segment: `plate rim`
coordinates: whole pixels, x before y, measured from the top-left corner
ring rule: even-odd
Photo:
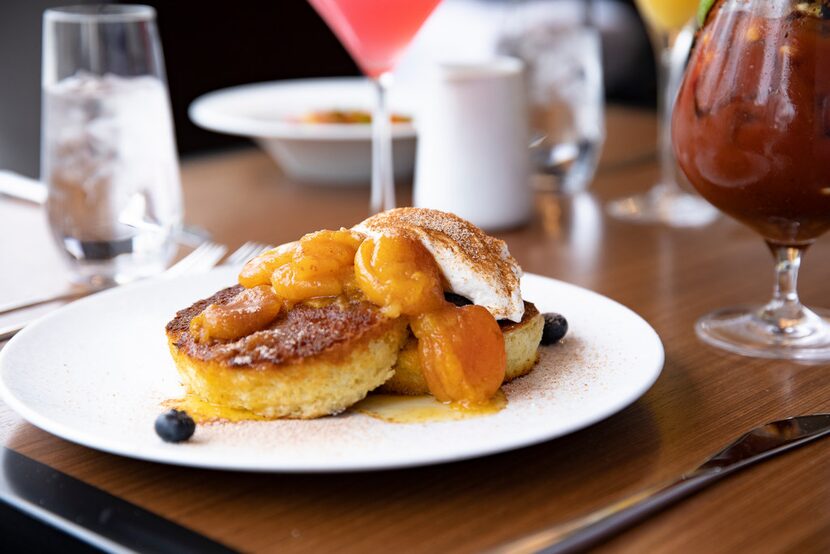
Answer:
[[[486,457],[543,443],[590,427],[621,411],[639,400],[654,384],[662,373],[665,362],[665,349],[658,333],[644,318],[627,306],[609,297],[586,288],[553,278],[533,273],[525,273],[524,277],[534,280],[550,281],[559,287],[574,289],[603,301],[612,303],[640,322],[650,342],[656,347],[654,363],[647,376],[629,396],[616,398],[586,418],[552,431],[500,442],[460,453],[449,452],[437,455],[422,456],[390,461],[386,460],[375,462],[368,460],[337,462],[336,466],[326,463],[290,462],[277,466],[273,464],[230,463],[226,460],[218,464],[209,458],[199,459],[181,458],[174,445],[170,452],[154,450],[132,449],[95,440],[91,433],[78,430],[71,426],[62,426],[60,422],[42,414],[17,398],[6,382],[7,367],[5,361],[11,346],[53,319],[62,317],[67,308],[98,301],[111,295],[119,295],[154,286],[166,281],[181,280],[185,277],[174,279],[158,278],[122,286],[95,294],[68,304],[36,320],[11,339],[0,351],[0,400],[30,424],[59,438],[95,450],[134,459],[183,467],[254,473],[342,473],[399,469],[436,465]],[[226,272],[231,275],[234,268],[217,268],[207,273]]]
[[[284,89],[307,87],[347,87],[355,90],[366,86],[368,79],[364,77],[318,77],[314,78],[276,80],[244,84],[216,90],[201,95],[192,101],[188,107],[188,116],[191,121],[200,127],[217,132],[260,139],[273,139],[307,141],[371,141],[371,128],[367,126],[358,126],[343,124],[307,124],[276,120],[265,120],[222,112],[216,107],[229,98],[261,93],[273,89]],[[414,139],[417,134],[413,123],[392,123],[392,139]]]

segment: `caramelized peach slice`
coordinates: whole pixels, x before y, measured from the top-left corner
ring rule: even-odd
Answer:
[[[251,288],[257,286],[270,284],[273,272],[279,267],[291,261],[294,252],[298,247],[298,241],[287,243],[262,253],[248,261],[242,269],[238,278],[239,284],[247,288]]]
[[[274,269],[271,276],[271,283],[277,295],[291,302],[297,302],[311,298],[323,296],[336,296],[348,291],[354,279],[353,265],[355,254],[363,238],[360,234],[344,229],[337,231],[321,231],[304,236],[292,253],[290,259]]]
[[[361,245],[355,257],[355,277],[358,286],[369,301],[381,307],[384,314],[390,317],[397,317],[402,314],[407,315],[415,315],[435,310],[443,306],[444,300],[440,271],[432,256],[419,241],[397,236],[381,236],[375,239],[367,239]]]
[[[458,307],[448,303],[438,310],[415,317],[411,323],[412,330],[419,342],[419,356],[423,373],[430,391],[437,400],[444,402],[458,402],[464,404],[478,404],[486,402],[494,395],[503,382],[506,365],[506,355],[503,335],[495,319],[485,308],[474,305]]]
[[[206,342],[213,339],[220,339],[231,340],[239,338],[264,328],[276,318],[281,308],[281,301],[274,293],[270,286],[262,285],[243,290],[226,304],[211,304],[201,313],[192,319],[190,326],[190,331],[199,342]]]

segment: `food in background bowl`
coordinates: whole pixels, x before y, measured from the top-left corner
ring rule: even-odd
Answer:
[[[296,119],[296,122],[314,124],[371,124],[372,120],[372,116],[371,112],[363,110],[316,110],[305,114]],[[390,114],[390,123],[412,123],[411,117],[395,113]]]

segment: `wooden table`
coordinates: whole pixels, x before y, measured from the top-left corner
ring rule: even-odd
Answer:
[[[587,429],[541,445],[470,461],[407,470],[331,475],[257,475],[177,468],[104,454],[58,439],[28,424],[4,406],[0,406],[0,436],[5,445],[226,544],[245,551],[322,552],[474,552],[590,510],[683,472],[742,432],[769,420],[804,413],[830,411],[830,367],[744,358],[715,350],[697,341],[692,327],[697,317],[716,307],[767,300],[772,286],[772,261],[759,236],[724,218],[700,230],[626,224],[606,217],[602,206],[610,199],[647,188],[657,176],[653,153],[654,122],[650,113],[611,110],[605,157],[590,194],[564,200],[542,195],[537,200],[538,216],[531,225],[502,235],[525,270],[569,281],[615,299],[640,313],[660,334],[667,354],[662,376],[645,396],[623,411]],[[752,468],[664,512],[600,547],[599,552],[830,552],[830,441],[823,441]],[[248,149],[187,160],[183,165],[188,222],[208,228],[218,240],[234,247],[249,239],[280,244],[312,230],[350,225],[366,216],[367,190],[313,189],[289,182],[262,152]],[[11,301],[55,281],[53,259],[40,216],[8,200],[0,202],[0,225],[4,237],[0,303]],[[825,239],[808,252],[799,288],[806,303],[829,305],[830,241]],[[28,242],[15,247],[8,238],[11,225],[27,225]],[[29,261],[12,257],[29,251]]]

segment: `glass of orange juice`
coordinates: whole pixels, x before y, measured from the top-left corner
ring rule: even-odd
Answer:
[[[611,215],[624,220],[645,223],[660,223],[676,227],[698,226],[708,224],[717,217],[717,210],[697,195],[686,192],[678,184],[679,176],[670,141],[670,124],[674,101],[692,39],[693,32],[690,23],[696,13],[699,0],[635,0],[638,8],[646,23],[656,58],[658,86],[658,132],[657,141],[660,170],[659,181],[646,193],[618,199],[609,203],[608,210]]]

